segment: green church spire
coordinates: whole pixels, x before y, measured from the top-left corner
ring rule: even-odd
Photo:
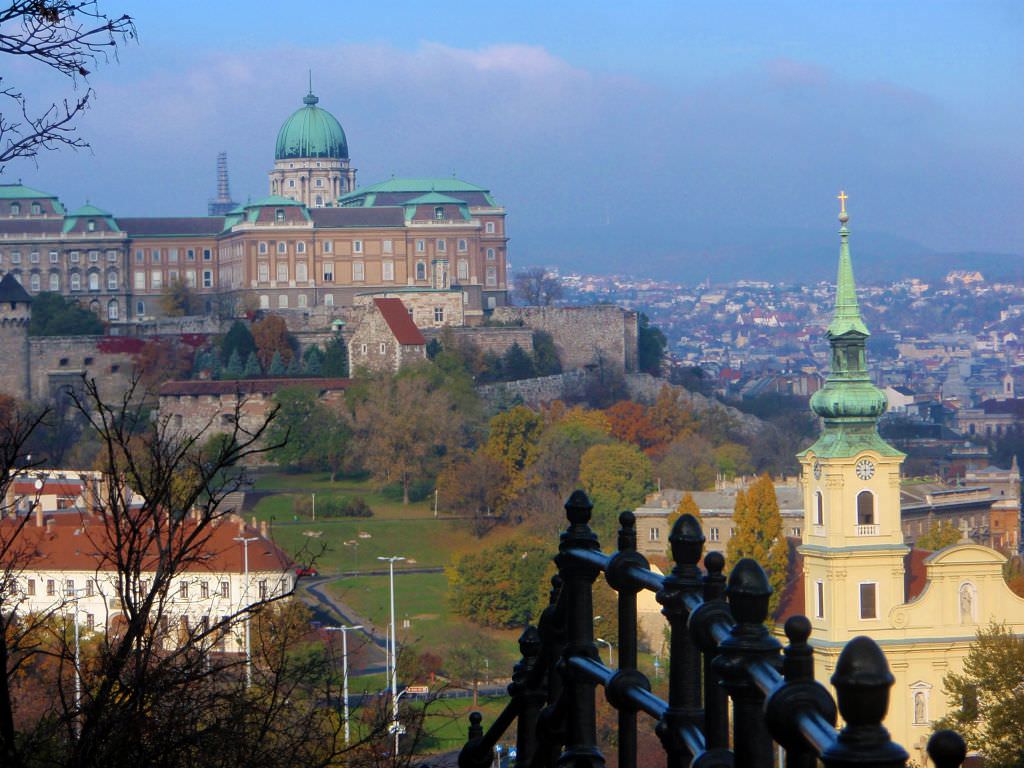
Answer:
[[[822,457],[850,457],[868,448],[884,455],[901,455],[877,434],[877,421],[887,408],[886,396],[871,382],[867,369],[866,341],[870,334],[860,315],[849,247],[849,233],[845,191],[839,194],[840,204],[840,251],[834,314],[825,334],[831,348],[830,373],[823,387],[811,399],[811,409],[825,420],[821,437],[809,450]]]

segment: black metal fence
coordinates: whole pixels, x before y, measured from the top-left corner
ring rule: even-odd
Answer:
[[[565,505],[569,526],[561,535],[550,601],[536,627],[527,627],[519,641],[522,659],[515,667],[509,690],[511,701],[485,732],[479,712],[470,715],[469,740],[459,754],[459,768],[488,768],[496,745],[516,722],[516,765],[520,768],[564,767],[599,768],[605,763],[597,742],[596,689],[599,685],[618,714],[617,752],[619,768],[637,768],[638,715],[651,717],[670,768],[771,768],[780,757],[788,768],[864,766],[886,767],[905,766],[909,756],[882,725],[894,679],[881,648],[868,637],[856,637],[844,647],[831,680],[839,702],[814,677],[810,621],[802,615],[789,618],[784,627],[789,643],[784,649],[765,627],[771,590],[766,574],[753,559],[739,560],[725,581],[723,555],[710,551],[699,565],[705,540],[698,519],[684,514],[673,527],[669,540],[675,567],[665,576],[654,573],[637,549],[634,514],[621,513],[617,552],[604,554],[590,523],[592,506],[583,491],[576,491]],[[652,693],[648,678],[638,670],[637,596],[643,589],[654,592],[671,629],[667,702]],[[618,595],[619,667],[613,669],[601,663],[593,635],[592,584],[602,572]],[[967,754],[962,737],[950,730],[933,734],[926,750],[937,768],[956,768]],[[845,725],[837,731],[837,713]]]

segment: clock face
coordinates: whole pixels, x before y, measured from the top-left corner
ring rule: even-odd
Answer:
[[[855,470],[858,478],[862,480],[869,480],[873,477],[875,470],[875,465],[870,459],[860,459],[855,466]]]
[[[821,462],[815,461],[813,465],[813,472],[815,479],[820,479],[822,471]]]

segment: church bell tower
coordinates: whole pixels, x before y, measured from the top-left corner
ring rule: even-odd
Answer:
[[[830,373],[824,386],[811,399],[811,409],[824,420],[822,436],[798,457],[802,467],[805,518],[800,552],[803,556],[805,611],[815,627],[814,636],[821,642],[840,642],[883,625],[890,610],[904,601],[904,556],[910,551],[903,541],[900,517],[900,470],[904,456],[879,436],[876,423],[887,407],[885,396],[870,380],[867,369],[866,342],[870,334],[860,315],[850,253],[846,193],[840,193],[840,251],[834,315],[825,334],[831,349]]]

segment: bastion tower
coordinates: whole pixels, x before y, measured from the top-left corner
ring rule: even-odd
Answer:
[[[351,168],[346,137],[341,124],[330,112],[318,106],[319,100],[310,87],[301,107],[284,122],[277,136],[274,168],[269,175],[270,194],[289,198],[312,208],[334,205],[338,198],[355,190],[356,170]]]
[[[3,363],[0,367],[0,393],[20,399],[28,399],[30,395],[30,362],[28,338],[28,326],[31,315],[31,306],[32,298],[10,271],[0,281],[0,348]]]

